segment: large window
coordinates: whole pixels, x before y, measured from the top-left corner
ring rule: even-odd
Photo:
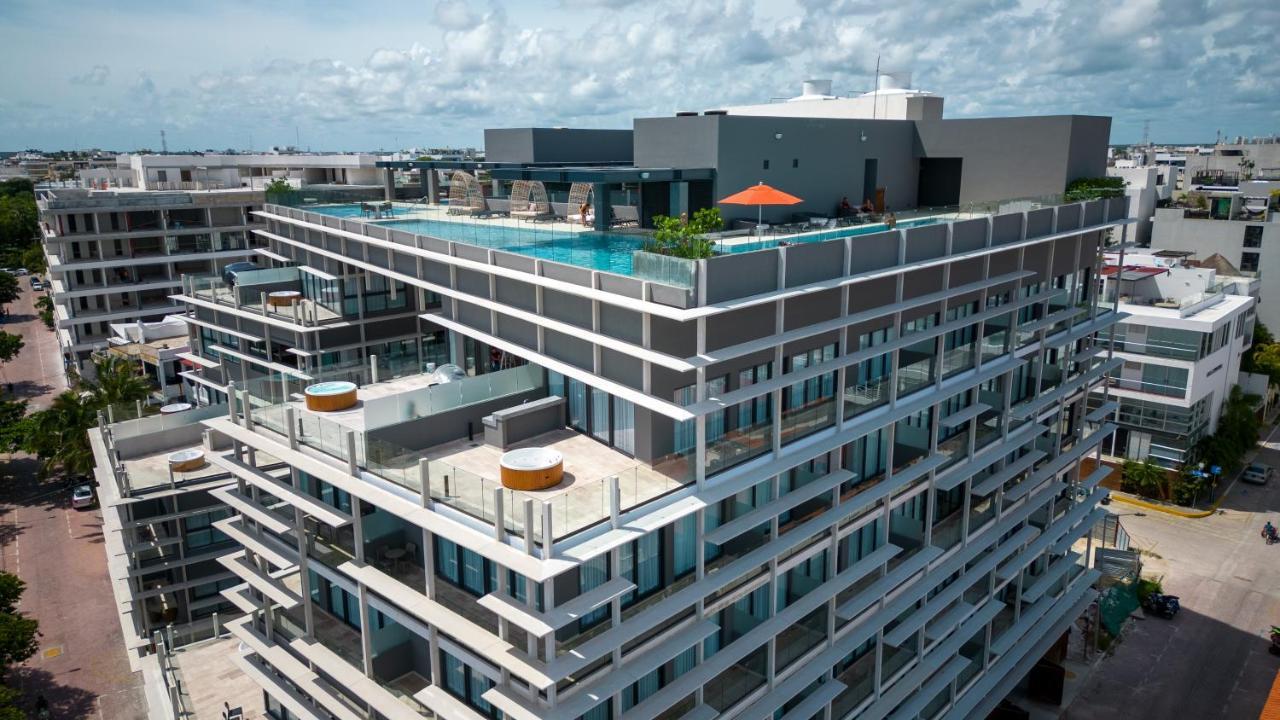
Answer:
[[[636,589],[623,596],[622,603],[624,608],[662,588],[662,561],[663,555],[662,532],[650,533],[637,540],[627,543],[620,548],[620,574],[636,585]]]
[[[889,397],[889,384],[892,378],[892,353],[883,353],[864,360],[846,370],[845,393],[845,415],[846,419],[888,403]],[[893,327],[885,327],[874,331],[861,334],[858,341],[858,351],[861,352],[886,343],[894,337]]]
[[[441,649],[440,658],[443,685],[445,690],[485,716],[497,719],[500,715],[496,708],[482,698],[483,694],[494,686],[494,682],[449,653]]]
[[[783,390],[781,435],[784,443],[806,436],[834,424],[835,420],[835,407],[834,402],[836,371],[831,371],[788,386]],[[791,356],[788,360],[786,372],[793,373],[834,360],[837,346],[833,343],[825,346]]]
[[[182,520],[185,530],[185,542],[188,553],[193,554],[211,551],[220,546],[230,544],[231,540],[219,530],[213,527],[212,523],[230,515],[230,508],[223,507],[209,512],[187,517]]]
[[[573,378],[567,378],[558,372],[548,371],[548,385],[550,394],[565,397],[567,402],[569,426],[629,455],[635,455],[635,410],[632,402],[591,387]],[[680,442],[687,442],[692,449],[692,422],[687,422],[687,428],[677,423],[677,450],[681,449]],[[681,437],[682,431],[688,437]]]
[[[436,570],[437,576],[479,598],[497,590],[497,572],[498,566],[477,553],[442,537],[437,536],[434,543]]]

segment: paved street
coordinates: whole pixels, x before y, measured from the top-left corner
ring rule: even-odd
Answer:
[[[1153,618],[1132,622],[1115,654],[1097,668],[1064,717],[1110,719],[1226,718],[1251,720],[1257,718],[1280,664],[1280,657],[1269,655],[1267,631],[1272,624],[1280,624],[1280,545],[1266,546],[1258,533],[1267,519],[1280,526],[1280,481],[1264,487],[1237,484],[1222,506],[1222,512],[1209,518],[1188,520],[1157,512],[1136,515],[1137,508],[1119,503],[1111,505],[1143,554],[1144,574],[1164,577],[1164,591],[1180,596],[1183,611],[1172,622]],[[1280,450],[1274,449],[1277,432],[1259,454],[1260,461],[1280,468]]]
[[[18,300],[8,306],[9,314],[0,325],[0,329],[11,334],[20,334],[24,339],[24,346],[18,358],[1,369],[4,382],[13,384],[13,395],[18,399],[28,399],[30,409],[40,409],[47,406],[51,398],[66,388],[61,352],[54,331],[47,329],[37,316],[34,306],[35,298],[40,294],[30,290],[30,277],[20,277],[19,283],[23,290]]]
[[[36,482],[37,461],[21,455],[12,458],[4,456],[0,468],[0,569],[17,574],[28,586],[21,608],[41,622],[40,653],[13,674],[12,684],[23,691],[28,708],[40,692],[50,701],[53,719],[96,717],[108,720],[133,720],[147,717],[141,675],[130,672],[108,577],[103,546],[101,514],[95,510],[71,510],[68,491],[59,480]],[[27,343],[18,359],[5,368],[6,381],[14,383],[16,395],[29,400],[32,408],[42,408],[65,386],[61,374],[61,357],[54,334],[43,326],[33,311],[30,285],[23,278],[24,295],[10,307],[9,321],[0,327],[11,333],[22,333]]]

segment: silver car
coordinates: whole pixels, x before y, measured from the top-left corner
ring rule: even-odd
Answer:
[[[1240,479],[1244,482],[1253,484],[1262,485],[1266,484],[1274,473],[1274,469],[1271,466],[1259,463],[1252,463],[1243,472]]]
[[[83,484],[75,487],[72,493],[71,500],[71,507],[77,509],[92,507],[95,503],[94,492],[91,486],[87,484]]]

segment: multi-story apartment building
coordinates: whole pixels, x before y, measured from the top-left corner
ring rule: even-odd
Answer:
[[[1201,190],[1191,194],[1192,200],[1180,203],[1183,207],[1162,207],[1156,209],[1151,237],[1151,247],[1192,253],[1202,259],[1219,254],[1241,272],[1259,275],[1263,302],[1258,305],[1258,317],[1268,328],[1280,327],[1280,303],[1274,302],[1280,293],[1280,238],[1280,215],[1270,194],[1271,183],[1244,183],[1239,191],[1217,190]]]
[[[104,547],[127,650],[133,662],[149,654],[157,632],[172,633],[177,640],[205,636],[213,631],[219,615],[224,620],[239,613],[220,591],[238,583],[237,577],[224,564],[238,546],[213,526],[232,512],[222,496],[233,483],[230,473],[206,461],[204,456],[228,449],[227,441],[204,428],[200,420],[227,413],[225,406],[208,406],[173,415],[160,415],[112,423],[104,416],[99,426],[90,431],[90,443],[94,454],[97,492],[102,512]],[[133,409],[120,407],[120,417]]]
[[[1115,356],[1125,361],[1118,373],[1109,378],[1108,389],[1096,389],[1090,400],[1094,409],[1114,400],[1119,403],[1116,432],[1106,449],[1113,456],[1139,460],[1148,459],[1177,470],[1198,440],[1214,432],[1225,401],[1238,380],[1241,356],[1251,346],[1260,283],[1256,278],[1220,276],[1215,270],[1183,266],[1184,252],[1158,252],[1154,254],[1126,254],[1121,263],[1120,255],[1108,255],[1101,274],[1103,301],[1119,301],[1119,310],[1129,316],[1115,326]]]
[[[380,186],[362,184],[377,179],[372,155],[122,155],[114,167],[81,172],[81,188],[41,187],[37,195],[59,336],[67,364],[83,372],[92,351],[106,346],[112,323],[156,320],[178,309],[170,297],[178,288],[184,275],[218,274],[229,263],[260,260],[252,230],[257,224],[252,213],[262,206],[264,185],[277,178],[327,197],[337,192],[353,197],[380,194]]]
[[[77,188],[38,189],[37,196],[59,339],[68,365],[84,371],[91,351],[106,346],[112,323],[156,320],[179,309],[169,296],[179,287],[182,275],[219,272],[225,265],[256,258],[252,211],[260,207],[263,193],[245,190],[170,192],[85,190]]]
[[[229,626],[246,648],[239,664],[263,685],[271,711],[300,718],[448,718],[981,717],[1054,645],[1093,598],[1088,557],[1070,550],[1097,518],[1103,471],[1082,476],[1079,461],[1111,435],[1112,401],[1090,411],[1084,399],[1120,364],[1097,339],[1119,316],[1098,302],[1100,249],[1111,229],[1127,225],[1123,198],[758,242],[702,260],[646,259],[642,247],[612,236],[545,237],[502,221],[440,221],[368,219],[359,207],[263,208],[258,234],[274,267],[235,279],[188,278],[182,291],[202,381],[226,391],[229,414],[203,422],[233,445],[207,459],[236,478],[225,494],[236,515],[214,525],[242,546],[231,566],[244,582],[225,593],[246,615]],[[655,181],[699,177],[654,169],[617,170]],[[336,410],[322,398],[353,391],[359,403]],[[313,387],[348,372],[360,387]],[[423,374],[446,360],[462,369]]]
[[[293,152],[221,154],[122,154],[115,158],[114,166],[96,168],[79,173],[80,180],[88,186],[102,188],[121,187],[151,190],[250,189],[263,190],[271,181],[282,180],[295,187],[335,185],[340,186],[378,186],[379,180],[376,164],[378,156],[367,154],[305,154]]]

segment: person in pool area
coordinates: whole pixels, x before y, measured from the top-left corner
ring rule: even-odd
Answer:
[[[588,226],[590,223],[588,216],[590,206],[587,202],[583,202],[580,206],[579,211],[581,222],[583,226]]]
[[[864,213],[872,213],[875,211],[875,207],[871,199],[869,197],[864,199],[864,201],[860,207],[860,211]]]
[[[895,215],[891,212],[887,206],[886,206],[884,218],[884,222],[888,228],[892,229],[896,227],[897,220]]]
[[[854,214],[854,210],[846,196],[843,196],[837,210],[837,217],[847,217]]]

